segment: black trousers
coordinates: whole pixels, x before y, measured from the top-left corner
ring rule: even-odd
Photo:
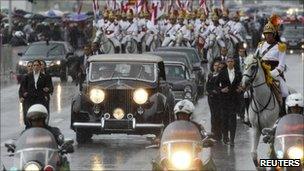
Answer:
[[[246,107],[245,107],[246,105],[245,104],[244,93],[240,93],[242,94],[239,94],[238,99],[238,104],[237,113],[240,118],[244,119],[245,111]]]
[[[23,114],[23,119],[25,127],[28,128],[30,125],[26,117],[27,113],[28,110],[30,106],[29,105],[27,101],[25,99],[22,104]]]
[[[208,102],[210,110],[211,116],[211,131],[214,135],[214,139],[218,140],[218,141],[222,139],[222,124],[221,111],[219,105],[220,105],[219,101],[218,101],[213,98],[209,96],[208,98]]]
[[[221,108],[222,123],[223,129],[222,134],[223,132],[223,137],[224,141],[228,141],[230,138],[230,142],[234,142],[236,130],[237,122],[236,112],[235,108],[236,104],[234,104],[227,102],[229,103],[224,103]],[[228,137],[228,132],[230,135],[230,137]]]

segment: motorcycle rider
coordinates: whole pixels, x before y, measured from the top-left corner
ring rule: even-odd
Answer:
[[[59,128],[49,126],[47,122],[48,114],[46,107],[40,104],[34,104],[28,109],[27,116],[26,116],[29,123],[29,127],[24,130],[23,132],[27,129],[34,127],[39,127],[44,128],[51,132],[54,136],[58,145],[61,146],[64,142],[64,137]]]
[[[204,128],[201,124],[196,122],[197,121],[193,121],[191,117],[195,109],[195,108],[194,104],[190,101],[186,99],[180,101],[175,105],[174,109],[174,113],[177,121],[178,120],[185,120],[190,122],[197,126],[202,135],[203,140],[205,136],[205,132],[206,132]]]
[[[290,94],[286,99],[286,110],[287,114],[298,114],[303,115],[304,109],[304,104],[303,95],[300,93],[293,93],[295,94]],[[270,156],[272,157],[276,157],[276,155],[274,153],[274,149],[273,145],[274,137],[276,131],[277,125],[279,122],[281,118],[279,118],[271,129],[268,134],[263,128],[262,133],[264,135],[263,140],[266,143],[270,143]]]

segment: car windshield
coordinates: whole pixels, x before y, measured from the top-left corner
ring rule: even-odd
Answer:
[[[50,55],[48,56],[63,55],[64,53],[64,45],[62,44],[57,43],[53,43],[48,45],[44,44],[34,44],[32,45],[26,50],[25,55],[29,56],[32,55],[44,55],[42,56]]]
[[[90,81],[95,82],[93,81],[98,81],[112,79],[129,79],[142,80],[146,81],[153,82],[156,80],[156,64],[133,63],[111,62],[94,62],[90,64]]]
[[[298,39],[304,38],[304,27],[300,25],[286,25],[288,26],[284,26],[284,29],[282,37],[289,38],[300,38]]]
[[[166,76],[169,80],[170,78],[174,79],[185,79],[186,77],[185,70],[184,66],[178,65],[165,65],[165,68]]]

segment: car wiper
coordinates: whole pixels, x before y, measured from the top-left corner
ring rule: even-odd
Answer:
[[[58,47],[59,45],[58,44],[54,46],[48,50],[46,56],[48,57],[50,52]]]
[[[138,75],[137,74],[136,80],[140,79],[141,74],[143,70],[143,66],[141,66],[141,68]]]

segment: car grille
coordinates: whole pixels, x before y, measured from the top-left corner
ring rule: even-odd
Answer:
[[[105,95],[106,95],[105,108],[105,112],[112,114],[110,115],[112,116],[114,109],[119,108],[121,108],[124,112],[126,114],[130,113],[134,113],[134,110],[135,106],[133,102],[132,95],[133,90],[120,90],[115,89],[111,90],[106,90]]]

